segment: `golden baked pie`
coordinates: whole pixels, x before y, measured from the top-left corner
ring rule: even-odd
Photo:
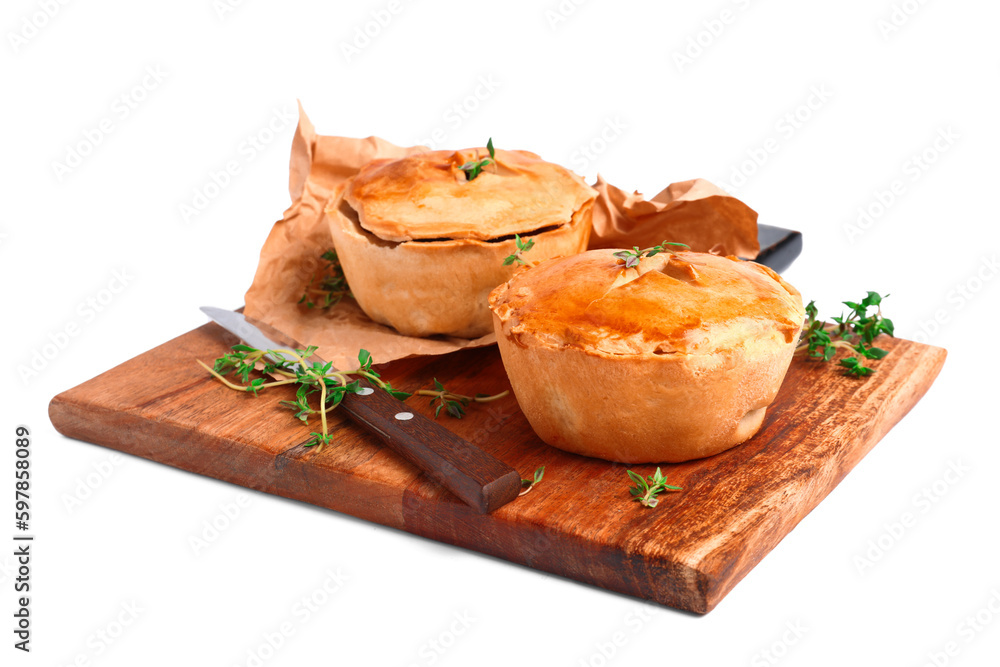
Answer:
[[[757,432],[790,364],[805,316],[800,293],[768,267],[735,258],[686,251],[642,257],[631,269],[612,250],[602,249],[540,263],[519,273],[491,293],[490,302],[501,355],[519,405],[536,433],[548,444],[575,453],[628,463],[683,461],[712,455],[745,441]]]
[[[497,150],[491,164],[471,179],[463,166],[484,156],[485,149],[459,151],[431,151],[397,159],[372,161],[337,189],[326,210],[336,249],[355,299],[368,316],[409,336],[442,334],[474,339],[493,330],[487,297],[492,288],[511,277],[517,265],[504,265],[504,259],[518,251],[515,236],[535,243],[524,259],[531,262],[585,251],[591,228],[591,209],[597,193],[577,175],[530,152]]]

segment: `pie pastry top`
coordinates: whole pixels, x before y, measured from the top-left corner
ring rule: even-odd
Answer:
[[[800,329],[804,315],[800,293],[766,266],[733,258],[693,252],[663,253],[641,259],[637,267],[626,269],[610,250],[598,250],[544,263],[518,275],[491,294],[491,304],[510,336],[551,348],[573,347],[596,355],[705,355],[742,345],[749,339],[776,337],[782,343],[791,342]]]
[[[375,160],[366,165],[349,183],[343,199],[357,212],[362,227],[382,240],[397,242],[450,238],[488,240],[529,233],[568,223],[578,210],[596,197],[596,192],[570,170],[543,160],[531,152],[495,150],[495,164],[488,165],[471,181],[461,167],[467,163],[489,157],[485,149],[456,151],[432,151],[395,159]]]

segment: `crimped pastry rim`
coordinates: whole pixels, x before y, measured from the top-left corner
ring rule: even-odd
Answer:
[[[748,345],[748,341],[756,342],[769,347],[781,347],[790,341],[766,340],[751,334],[739,336],[735,344],[720,346],[704,351],[687,351],[674,349],[658,352],[659,343],[651,350],[614,351],[577,343],[562,336],[540,336],[535,332],[529,330],[514,332],[508,324],[517,308],[508,304],[509,291],[524,271],[529,271],[531,267],[524,267],[509,280],[499,285],[490,292],[489,306],[500,328],[497,333],[506,337],[516,345],[523,347],[533,346],[553,351],[570,349],[579,351],[593,357],[611,360],[638,360],[651,361],[655,359],[660,363],[668,363],[686,359],[708,359],[728,356],[738,349],[748,350],[753,344]],[[804,322],[805,314],[799,291],[769,268],[751,261],[740,259],[764,270],[764,274],[791,296],[797,299],[798,322]],[[761,326],[761,333],[780,334],[783,329],[781,323],[768,318],[768,326]],[[797,339],[801,329],[801,323],[793,335],[793,339]],[[604,249],[599,252],[614,253],[615,249]],[[559,261],[559,257],[548,261]]]

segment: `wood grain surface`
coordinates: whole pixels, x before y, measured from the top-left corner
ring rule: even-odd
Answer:
[[[539,441],[511,397],[486,405],[472,405],[463,420],[440,417],[439,422],[529,477],[538,465],[546,465],[544,481],[529,493],[487,515],[479,514],[372,436],[342,417],[332,417],[333,442],[318,454],[302,446],[311,431],[277,402],[294,396],[292,387],[276,387],[256,398],[223,387],[195,363],[196,358],[209,363],[237,340],[214,324],[204,325],[53,398],[49,415],[56,429],[65,435],[233,483],[306,502],[612,590],[696,613],[708,613],[797,523],[817,505],[926,392],[944,363],[946,350],[899,339],[879,340],[890,355],[877,364],[878,372],[865,380],[842,376],[834,365],[795,359],[760,432],[747,443],[709,459],[662,466],[670,481],[685,491],[662,495],[659,507],[650,510],[631,500],[625,466],[561,452]],[[434,376],[458,394],[495,393],[510,388],[495,345],[436,357],[406,359],[377,367],[394,386],[406,391],[429,387]],[[425,396],[407,400],[413,411],[433,416]],[[652,474],[655,465],[629,466],[644,475]]]

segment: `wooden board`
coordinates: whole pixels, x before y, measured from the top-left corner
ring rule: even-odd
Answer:
[[[710,611],[795,525],[819,503],[928,389],[945,361],[945,350],[895,338],[879,344],[890,352],[870,379],[842,377],[834,365],[795,360],[760,432],[751,441],[710,459],[664,466],[669,480],[685,490],[665,497],[652,511],[630,500],[625,466],[564,453],[539,441],[510,396],[487,406],[473,406],[464,420],[440,417],[449,428],[513,466],[526,478],[541,463],[547,468],[540,486],[490,515],[479,515],[349,421],[332,419],[335,442],[318,454],[303,445],[310,431],[277,402],[292,397],[292,389],[280,386],[257,398],[228,390],[197,366],[195,358],[208,362],[226,352],[236,338],[209,323],[53,398],[49,414],[56,429],[65,435],[255,489],[295,499],[609,589],[701,614]],[[459,393],[497,392],[509,387],[496,346],[440,356],[401,360],[378,368],[397,387],[408,391],[429,386],[434,376]],[[413,398],[407,402],[429,416],[428,398]],[[640,465],[631,468],[649,475],[656,466]]]

